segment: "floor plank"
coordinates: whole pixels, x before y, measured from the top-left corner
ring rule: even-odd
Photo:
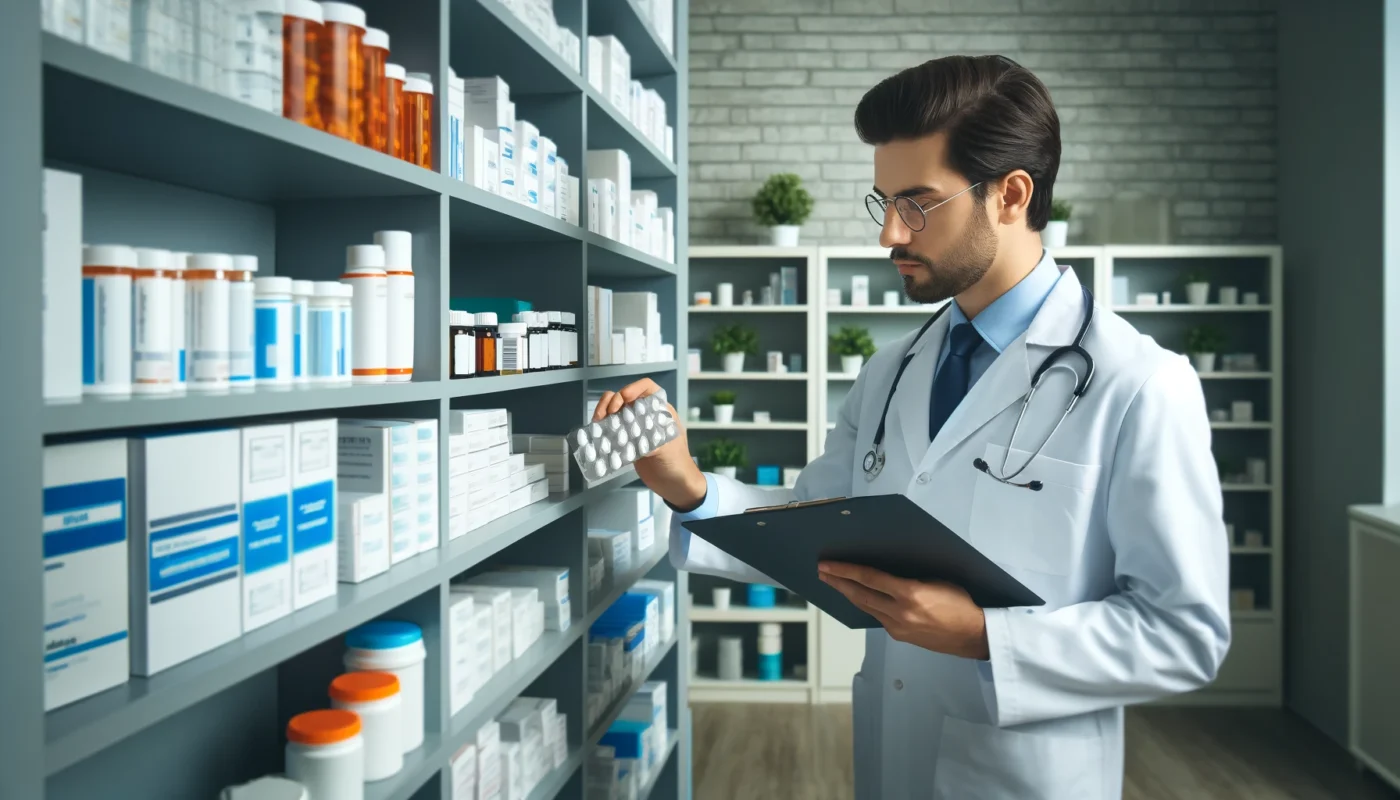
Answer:
[[[1397,800],[1400,795],[1373,777],[1357,772],[1349,755],[1305,722],[1287,712],[1271,709],[1215,709],[1152,707],[1128,711],[1124,800]],[[854,796],[849,705],[778,705],[700,704],[694,705],[694,796],[696,800],[849,800]]]

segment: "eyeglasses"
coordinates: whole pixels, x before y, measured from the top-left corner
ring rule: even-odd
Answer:
[[[866,207],[873,220],[882,227],[885,223],[888,207],[893,204],[900,218],[911,232],[919,232],[926,226],[926,213],[949,202],[964,193],[980,185],[980,182],[968,187],[942,201],[925,208],[918,205],[913,198],[906,196],[897,196],[893,198],[882,198],[870,193],[866,198]]]

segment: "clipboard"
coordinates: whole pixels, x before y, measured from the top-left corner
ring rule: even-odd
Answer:
[[[904,495],[892,494],[849,498],[834,498],[749,509],[744,513],[681,523],[687,530],[766,575],[852,629],[881,628],[880,622],[819,578],[818,561],[832,560],[868,566],[905,579],[946,581],[963,587],[983,609],[1043,605],[1045,601]]]

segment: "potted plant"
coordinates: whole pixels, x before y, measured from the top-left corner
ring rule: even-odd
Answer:
[[[732,391],[718,391],[711,394],[710,398],[714,409],[715,421],[721,424],[730,424],[733,420],[734,408],[736,393]]]
[[[1225,336],[1219,329],[1209,325],[1199,325],[1188,330],[1186,336],[1186,350],[1192,361],[1194,368],[1200,373],[1210,373],[1215,371],[1215,365],[1217,354],[1223,349],[1225,342]]]
[[[841,358],[842,373],[848,375],[856,374],[861,370],[863,363],[875,353],[876,348],[867,330],[860,327],[844,326],[830,336],[830,350]]]
[[[723,358],[723,371],[727,373],[741,373],[743,369],[745,355],[758,353],[757,332],[740,324],[719,327],[712,336],[712,344],[713,350]]]
[[[737,479],[737,469],[746,466],[746,451],[744,445],[727,439],[717,439],[707,445],[702,455],[702,466],[707,471],[727,477]]]
[[[1186,274],[1186,283],[1185,287],[1188,305],[1208,305],[1210,285],[1204,273],[1199,270],[1193,270]]]
[[[801,184],[801,178],[793,173],[778,173],[770,176],[752,200],[752,206],[755,222],[769,229],[773,246],[793,247],[798,245],[800,226],[810,217],[814,204],[812,196]]]
[[[1046,226],[1043,236],[1043,244],[1047,249],[1066,246],[1069,222],[1072,212],[1072,205],[1065,200],[1052,200],[1050,219]]]

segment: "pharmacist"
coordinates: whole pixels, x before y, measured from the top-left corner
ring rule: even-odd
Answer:
[[[1033,74],[1005,58],[990,56],[941,58],[900,72],[869,90],[854,113],[857,131],[874,149],[874,189],[866,201],[909,297],[920,304],[953,300],[931,323],[882,348],[861,371],[820,456],[804,469],[793,490],[756,488],[696,469],[683,435],[635,464],[640,478],[675,509],[670,552],[679,568],[754,582],[772,581],[679,527],[679,522],[796,500],[902,492],[1047,601],[1039,608],[981,609],[957,586],[909,581],[850,565],[822,564],[822,578],[884,624],[867,632],[866,656],[853,684],[856,793],[858,800],[1105,800],[1122,796],[1124,706],[1195,689],[1213,680],[1229,646],[1228,555],[1221,496],[1202,387],[1185,358],[1164,349],[1094,301],[1077,274],[1057,264],[1041,245],[1060,157],[1059,125],[1047,89]],[[643,380],[602,398],[598,416],[656,388]],[[1054,360],[1028,404],[1033,377],[1048,358]],[[1092,375],[1085,393],[1072,404],[1072,392]]]

